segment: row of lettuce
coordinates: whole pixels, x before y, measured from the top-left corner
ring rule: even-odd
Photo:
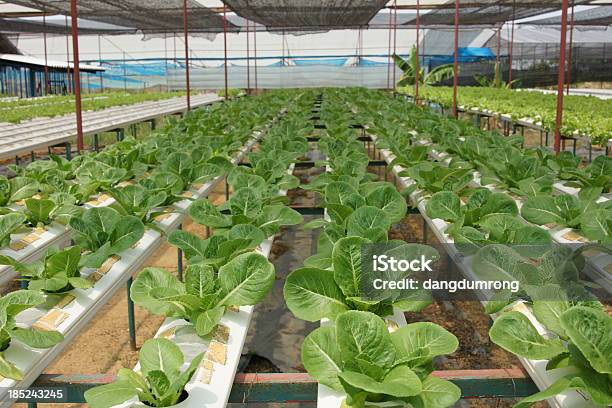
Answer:
[[[96,284],[96,279],[82,277],[83,272],[95,270],[111,257],[135,246],[149,229],[163,233],[159,216],[177,211],[173,204],[189,198],[183,192],[224,175],[234,167],[229,159],[253,136],[253,130],[263,131],[265,127],[293,97],[290,93],[278,92],[256,98],[216,105],[205,111],[198,110],[170,123],[155,134],[143,140],[129,138],[98,153],[88,153],[69,161],[53,156],[48,160],[35,161],[24,168],[12,167],[18,176],[0,180],[3,187],[3,214],[0,223],[3,227],[4,244],[8,244],[11,234],[22,228],[45,227],[53,222],[64,223],[76,245],[63,249],[49,248],[40,261],[24,264],[7,255],[0,255],[0,263],[12,266],[21,277],[26,290],[13,291],[0,299],[2,315],[2,352],[16,339],[33,348],[48,348],[64,340],[59,331],[20,327],[16,318],[20,312],[47,302],[56,303],[62,295],[75,290],[88,290]],[[0,355],[0,375],[17,381],[24,376],[15,365]],[[83,205],[91,198],[109,195],[111,205],[96,207]]]
[[[320,383],[345,397],[343,405],[361,407],[379,403],[388,406],[449,407],[460,398],[461,390],[452,383],[432,375],[434,357],[452,353],[459,347],[455,336],[436,324],[425,322],[399,325],[388,317],[397,311],[419,311],[431,302],[427,295],[392,291],[377,299],[368,299],[362,290],[361,254],[364,245],[377,243],[386,245],[390,253],[438,258],[436,250],[428,246],[397,240],[387,240],[391,225],[402,220],[407,212],[406,202],[393,184],[378,180],[378,175],[368,172],[369,156],[358,138],[359,132],[354,126],[359,120],[345,104],[345,95],[338,91],[326,91],[321,105],[320,118],[327,128],[320,135],[317,149],[325,155],[325,160],[316,163],[327,169],[301,188],[319,192],[327,217],[306,223],[307,228],[320,229],[316,254],[306,259],[303,267],[291,272],[284,285],[284,296],[288,307],[296,317],[311,322],[322,321],[322,326],[307,335],[301,350],[302,361],[308,373]]]
[[[203,339],[208,339],[228,309],[257,304],[265,297],[275,281],[275,267],[257,249],[265,240],[274,238],[282,226],[299,224],[304,220],[299,213],[287,206],[288,198],[282,193],[299,186],[299,179],[287,171],[309,149],[305,135],[309,132],[308,117],[312,95],[303,93],[293,102],[289,112],[285,114],[280,123],[270,129],[255,151],[247,154],[247,165],[238,165],[229,171],[227,179],[232,192],[228,200],[217,206],[207,199],[196,200],[188,210],[190,219],[213,232],[204,239],[191,232],[176,230],[169,235],[168,242],[182,251],[188,262],[183,281],[179,280],[172,271],[161,268],[147,268],[141,271],[132,286],[130,296],[135,303],[155,314],[174,319],[181,319]],[[140,350],[140,370],[120,369],[117,382],[87,390],[85,397],[92,408],[113,407],[134,397],[149,406],[162,407],[174,405],[180,400],[184,388],[201,364],[205,353],[199,353],[181,374],[180,369],[184,361],[181,350],[172,341],[162,338],[149,339]],[[167,363],[166,353],[171,357],[171,364]],[[159,380],[167,386],[158,386]]]
[[[504,290],[496,292],[487,304],[487,312],[498,314],[490,331],[491,341],[518,356],[533,360],[548,360],[547,370],[564,369],[563,375],[546,390],[522,400],[516,407],[524,407],[571,389],[586,393],[596,405],[605,406],[612,404],[611,362],[612,349],[609,337],[612,321],[604,306],[586,289],[595,285],[581,281],[588,249],[611,254],[612,232],[612,207],[609,201],[599,200],[601,193],[609,193],[612,180],[612,159],[602,156],[585,168],[579,167],[579,160],[566,152],[556,157],[541,149],[522,149],[520,137],[503,137],[495,132],[487,132],[378,93],[369,93],[367,100],[358,90],[349,98],[362,120],[379,139],[378,147],[391,150],[396,157],[393,163],[405,169],[398,175],[411,178],[416,183],[403,192],[408,196],[420,190],[420,200],[425,200],[427,217],[446,221],[449,226],[443,233],[471,263],[472,271],[482,280],[520,281],[519,293]],[[600,243],[579,246],[555,245],[548,230],[534,225],[551,225],[575,227],[589,240]],[[527,316],[513,309],[517,301],[525,302],[539,323],[548,330],[549,336],[541,336]],[[576,195],[553,193],[552,183],[558,179],[567,180],[581,191]],[[436,152],[446,152],[445,160],[431,160]],[[475,170],[481,175],[479,184],[474,182]],[[496,185],[495,191],[479,186]],[[520,212],[516,200],[522,201]]]
[[[34,118],[59,116],[75,112],[74,96],[48,96],[50,97],[22,99],[0,102],[0,110],[2,122],[17,123]],[[150,101],[157,101],[182,96],[186,93],[178,90],[172,92],[141,92],[137,93],[115,92],[105,92],[93,95],[84,95],[82,101],[82,107],[84,111],[95,111],[123,105],[130,105]]]
[[[543,127],[550,130],[555,129],[556,117],[556,95],[543,93],[535,91],[518,91],[502,88],[472,87],[460,87],[458,93],[458,104],[467,109],[487,110],[501,114],[509,115],[515,120],[529,119],[535,122],[541,122]],[[605,146],[612,137],[612,121],[608,115],[612,107],[612,101],[588,96],[571,96],[564,97],[564,106],[562,134],[568,136],[576,134],[589,137],[593,144]],[[434,87],[430,86],[422,88],[419,92],[420,97],[437,103],[447,108],[452,106],[452,87]],[[399,90],[413,96],[414,90],[411,86]]]

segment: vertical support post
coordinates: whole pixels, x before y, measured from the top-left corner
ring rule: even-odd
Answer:
[[[227,20],[226,15],[227,7],[224,2],[223,13],[223,19],[224,41],[224,83],[225,95],[224,93],[225,100],[228,100],[228,71],[227,48]]]
[[[254,33],[254,71],[255,89],[258,90],[258,70],[257,49],[257,25],[254,21],[253,23]]]
[[[502,27],[500,26],[497,31],[497,40],[496,59],[496,63],[495,68],[496,72],[494,73],[495,77],[501,81],[502,77],[501,56],[501,31]]]
[[[130,296],[131,286],[134,278],[130,277],[127,282],[127,297],[128,319],[128,324],[130,340],[130,346],[132,350],[136,350],[136,332],[135,321],[134,304]]]
[[[511,36],[509,48],[509,69],[508,86],[511,90],[512,87],[513,75],[512,69],[513,65],[513,52],[514,42],[515,24],[516,2],[513,0],[513,15],[511,25]]]
[[[571,80],[572,68],[573,46],[574,22],[574,0],[572,0],[571,13],[570,31],[569,46],[568,52],[567,75],[567,79],[566,94],[569,95],[570,93]]]
[[[394,0],[394,8],[393,29],[393,53],[395,56],[396,52],[397,32],[397,0]],[[391,67],[392,71],[393,85],[393,90],[395,90],[396,84],[396,70],[394,62]]]
[[[123,55],[123,67],[124,85],[124,92],[127,93],[127,71],[126,58],[126,54],[124,50]]]
[[[246,20],[247,27],[246,28],[246,33],[247,59],[247,93],[250,93],[250,87],[251,89],[250,82],[250,34],[249,30],[250,26],[250,21]]]
[[[391,52],[391,45],[392,33],[391,29],[392,21],[392,10],[390,7],[389,10],[388,33],[388,53],[387,76],[387,90],[391,89],[391,66],[392,62],[394,63],[392,59]]]
[[[77,152],[80,154],[84,147],[83,138],[82,112],[81,97],[79,61],[78,35],[77,8],[76,0],[71,0],[70,7],[71,5],[71,28],[73,48],[73,64],[74,80],[75,78],[74,85],[76,110],[77,132]]]
[[[183,253],[181,249],[177,247],[177,273],[178,279],[179,281],[183,281]],[[182,231],[182,224],[180,224],[177,229]]]
[[[98,38],[98,48],[99,64],[101,68],[102,66],[101,47],[101,37],[99,33]],[[102,93],[104,88],[103,79],[103,73],[102,71],[99,73],[100,77],[100,89]]]
[[[281,60],[281,67],[284,66],[285,66],[285,33],[283,29],[282,31],[281,38],[282,42],[281,49],[282,47]]]
[[[66,60],[67,64],[66,71],[66,90],[69,95],[71,92],[72,86],[71,82],[70,65],[69,41],[69,37],[67,34],[66,37]],[[65,24],[67,30],[68,28],[68,16],[65,16]]]
[[[185,58],[186,80],[186,89],[187,107],[187,111],[191,110],[190,85],[189,57],[188,34],[188,21],[187,4],[187,0],[183,0],[183,18],[184,32],[185,54]]]
[[[48,95],[50,90],[49,85],[48,58],[47,60],[48,55],[47,50],[47,45],[46,22],[46,14],[47,13],[43,14],[43,30],[44,52],[45,64],[44,71],[45,91],[45,95]]]
[[[454,28],[454,64],[453,69],[454,73],[453,84],[452,114],[456,119],[458,117],[457,104],[457,98],[458,76],[458,47],[459,25],[459,0],[455,0],[455,5]]]
[[[420,37],[420,0],[417,0],[416,7],[416,45],[415,50],[416,54],[415,85],[415,104],[419,104],[418,100],[419,98],[419,93],[420,71],[419,49],[420,45],[419,43]]]
[[[565,60],[567,28],[568,12],[568,0],[562,0],[562,7],[561,26],[560,35],[560,48],[558,70],[557,104],[555,132],[554,147],[555,153],[559,154],[561,145],[560,146],[561,134],[560,134],[563,118],[563,100],[565,77]]]

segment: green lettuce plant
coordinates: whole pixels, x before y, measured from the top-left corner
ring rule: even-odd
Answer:
[[[160,338],[146,340],[139,353],[139,361],[140,365],[138,370],[122,368],[118,371],[116,382],[88,389],[84,394],[85,399],[91,408],[108,408],[136,399],[147,406],[156,407],[168,407],[176,404],[187,397],[188,393],[185,387],[197,370],[205,353],[198,354],[189,364],[185,370],[180,370],[186,361],[180,348],[169,340]]]
[[[80,276],[81,247],[75,246],[60,250],[53,248],[49,248],[42,259],[31,263],[25,263],[19,262],[8,256],[0,255],[0,265],[11,265],[22,277],[22,279],[28,281],[28,289],[33,290],[38,290],[48,293],[61,293],[69,291],[75,288],[79,288],[86,289],[91,287],[92,283],[88,280]]]
[[[442,408],[451,406],[457,402],[461,394],[460,388],[448,381],[432,376],[434,357],[452,353],[458,348],[458,342],[455,336],[436,324],[424,322],[409,324],[390,333],[384,320],[372,313],[360,311],[348,311],[339,315],[334,324],[316,329],[307,336],[302,346],[301,354],[304,366],[310,375],[320,383],[347,396],[343,406],[352,407],[362,407],[375,406]]]
[[[64,336],[60,332],[52,330],[41,330],[34,328],[26,328],[17,326],[16,321],[16,316],[23,311],[41,304],[45,302],[45,296],[39,292],[28,290],[18,290],[0,297],[0,374],[4,377],[19,381],[23,379],[23,373],[11,362],[7,360],[3,353],[10,345],[12,340],[17,340],[32,348],[39,349],[50,348],[64,340]]]
[[[131,299],[137,304],[155,314],[184,319],[192,324],[199,336],[206,336],[214,329],[229,306],[254,305],[264,298],[274,283],[275,274],[273,265],[262,255],[252,252],[239,255],[217,269],[210,265],[201,263],[189,265],[185,272],[184,282],[180,281],[169,272],[159,268],[146,268],[137,277],[131,287]]]
[[[70,226],[74,232],[74,242],[83,249],[89,251],[83,255],[80,263],[82,267],[99,268],[110,256],[119,254],[128,249],[138,242],[144,234],[145,226],[139,218],[129,215],[122,215],[110,207],[96,207],[84,211],[82,217],[73,217],[70,221]]]

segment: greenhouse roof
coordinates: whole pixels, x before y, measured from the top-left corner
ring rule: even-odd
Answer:
[[[612,5],[608,5],[604,6],[596,7],[585,10],[576,11],[574,15],[574,24],[578,26],[607,26],[612,25]],[[550,17],[532,20],[523,24],[536,25],[561,25],[561,16],[556,16],[554,17]]]
[[[387,0],[226,0],[225,3],[238,15],[261,24],[269,28],[322,29],[344,28],[366,26],[369,22],[387,2]]]
[[[103,28],[96,29],[107,33],[114,31],[138,30],[148,34],[183,30],[183,0],[149,0],[145,2],[138,0],[123,0],[119,1],[107,0],[78,0],[78,14],[79,18],[112,25],[111,29]],[[223,31],[223,17],[213,10],[194,0],[188,0],[189,30],[197,33],[205,26],[207,32],[218,32]],[[12,3],[49,13],[64,15],[70,15],[70,2],[58,0],[11,0]],[[237,28],[228,22],[229,30]],[[23,20],[13,21],[16,27]],[[25,31],[26,27],[21,30],[14,31]]]

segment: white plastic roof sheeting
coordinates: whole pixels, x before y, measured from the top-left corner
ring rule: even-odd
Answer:
[[[44,67],[45,65],[45,60],[31,56],[14,54],[0,54],[0,61],[11,62]],[[47,66],[53,68],[61,69],[74,68],[74,63],[67,64],[66,61],[47,60]],[[105,68],[95,65],[79,64],[79,69],[86,71],[105,71]]]

